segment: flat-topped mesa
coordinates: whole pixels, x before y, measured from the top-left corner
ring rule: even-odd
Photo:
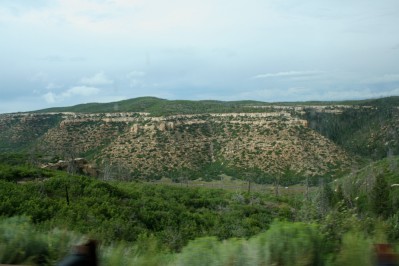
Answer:
[[[100,165],[107,162],[117,165],[124,165],[133,173],[144,176],[150,176],[180,169],[198,169],[216,161],[223,161],[228,167],[257,168],[271,173],[276,172],[283,166],[291,165],[294,170],[317,174],[324,174],[329,171],[346,167],[349,157],[335,145],[308,127],[308,123],[298,112],[291,109],[265,109],[264,112],[245,112],[189,114],[162,116],[152,116],[147,113],[128,112],[108,113],[73,113],[19,114],[3,124],[0,116],[0,126],[6,134],[8,143],[12,136],[21,136],[14,141],[27,146],[36,141],[42,149],[62,157],[67,146],[78,156],[83,156]],[[12,143],[8,146],[4,145],[3,149],[12,149]],[[26,122],[20,122],[23,117]]]

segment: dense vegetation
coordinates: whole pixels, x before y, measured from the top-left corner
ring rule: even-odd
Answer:
[[[61,115],[46,115],[48,114],[33,119],[30,117],[26,117],[20,120],[16,119],[2,120],[0,124],[1,135],[0,138],[0,147],[1,152],[14,152],[17,150],[27,150],[35,141],[46,133],[50,129],[58,125],[61,120]],[[29,128],[29,130],[25,129]]]
[[[353,154],[366,158],[377,160],[381,159],[389,155],[399,155],[399,128],[398,124],[399,114],[399,109],[395,106],[389,105],[385,106],[377,102],[376,106],[369,107],[349,108],[344,110],[343,113],[338,115],[333,113],[319,112],[308,109],[305,117],[309,122],[310,127],[316,130],[333,141],[337,144]]]
[[[115,240],[134,241],[141,238],[153,235],[168,248],[178,251],[190,239],[202,236],[213,235],[223,239],[234,237],[248,237],[265,230],[274,218],[279,218],[293,220],[293,215],[289,201],[282,199],[277,199],[264,195],[247,195],[220,190],[210,190],[199,188],[186,189],[136,183],[107,183],[80,176],[69,176],[63,172],[50,172],[37,169],[27,166],[16,166],[0,165],[0,213],[5,216],[26,215],[30,217],[34,223],[39,224],[45,228],[60,227],[91,235],[108,242]],[[41,181],[31,181],[32,177]]]
[[[320,183],[319,187],[302,196],[276,197],[267,194],[239,193],[216,189],[174,187],[118,181],[104,182],[87,177],[70,175],[63,172],[47,171],[24,164],[18,164],[18,157],[13,156],[0,166],[0,212],[2,216],[0,224],[0,242],[8,244],[0,246],[0,263],[30,263],[42,265],[51,265],[66,254],[69,246],[80,241],[84,235],[101,240],[101,251],[102,261],[114,265],[347,265],[373,265],[373,243],[399,241],[399,194],[393,184],[399,183],[399,157],[391,157],[370,165],[332,183]],[[273,222],[276,218],[287,222]]]

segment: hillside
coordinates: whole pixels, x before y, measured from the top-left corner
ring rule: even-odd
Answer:
[[[227,101],[205,100],[196,101],[184,100],[169,100],[152,97],[140,97],[109,103],[90,103],[77,105],[69,107],[56,107],[34,111],[37,113],[65,112],[88,113],[101,113],[124,112],[146,112],[154,116],[160,116],[182,114],[195,114],[218,113],[245,112],[262,112],[262,108],[269,108],[285,106],[287,107],[300,106],[307,107],[318,106],[329,106],[333,107],[340,106],[370,106],[381,107],[385,106],[395,107],[399,107],[399,97],[391,97],[376,99],[344,101],[318,101],[296,102],[281,102],[272,103],[257,101],[246,100],[240,101]]]
[[[309,123],[310,127],[331,140],[351,154],[357,155],[374,160],[378,160],[390,155],[399,155],[399,112],[397,98],[391,98],[367,101],[365,106],[358,106],[355,108],[346,108],[339,113],[327,112],[320,112],[310,109],[306,113],[304,117]]]
[[[271,105],[263,102],[253,101],[233,101],[229,102],[210,100],[195,101],[183,100],[169,100],[152,97],[141,97],[137,98],[108,103],[90,103],[67,107],[52,108],[36,111],[37,113],[60,112],[96,113],[128,112],[145,112],[155,116],[186,114],[193,114],[216,113],[251,111],[251,106],[260,106]]]
[[[242,179],[249,174],[259,182],[272,182],[275,175],[281,176],[288,172],[297,180],[309,176],[321,176],[337,174],[347,169],[352,160],[345,152],[329,140],[308,127],[307,121],[299,118],[303,110],[280,108],[272,112],[252,113],[214,113],[203,115],[183,115],[152,117],[145,113],[101,113],[95,114],[73,113],[57,113],[19,114],[4,116],[0,120],[6,132],[12,132],[18,145],[26,144],[25,148],[37,153],[65,159],[84,157],[89,159],[104,171],[110,167],[117,168],[124,179],[137,178],[160,178],[164,176],[175,178],[188,175],[192,178],[214,179],[223,173]],[[35,125],[42,123],[46,125],[55,120],[60,121],[51,127],[43,127],[36,135],[32,135],[32,125],[23,121],[32,121],[36,119]],[[208,169],[210,176],[204,176],[204,169]],[[9,146],[5,145],[0,149],[7,151]],[[0,136],[5,144],[9,140]]]
[[[288,103],[272,104],[250,101],[229,102],[215,101],[171,101],[150,97],[144,97],[112,103],[102,104],[85,104],[72,107],[47,109],[39,112],[8,114],[0,115],[0,152],[12,152],[21,151],[46,160],[70,159],[84,157],[99,169],[104,178],[132,179],[137,178],[154,179],[169,177],[175,180],[190,178],[218,179],[221,174],[243,179],[250,179],[262,183],[274,183],[277,177],[293,184],[310,176],[315,183],[322,176],[333,178],[354,167],[357,163],[370,159],[377,160],[387,156],[399,154],[399,114],[397,97],[361,101]]]
[[[388,194],[392,192],[393,199],[397,201],[395,204],[399,207],[399,156],[390,156],[390,157],[371,163],[345,176],[339,181],[343,186],[345,188],[345,192],[348,197],[368,197],[372,187],[374,186],[378,177],[383,176],[389,188],[386,192]]]
[[[390,232],[396,239],[399,235],[399,215],[397,211],[399,207],[399,156],[389,156],[389,157],[369,164],[331,183],[338,195],[341,195],[346,206],[354,211],[361,217],[370,217],[375,215],[386,218],[396,213],[389,222],[394,225],[394,229]]]

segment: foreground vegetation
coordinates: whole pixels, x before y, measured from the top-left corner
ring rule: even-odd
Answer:
[[[214,237],[204,237],[193,240],[178,253],[174,253],[160,248],[155,238],[149,238],[132,245],[125,242],[114,242],[114,244],[101,244],[98,252],[101,265],[210,265],[311,265],[375,265],[376,257],[373,244],[381,241],[381,236],[372,236],[353,228],[343,234],[340,240],[339,248],[335,249],[322,227],[314,223],[289,222],[274,222],[269,230],[248,239],[238,238],[221,241]],[[53,265],[67,255],[71,246],[78,243],[82,243],[84,237],[68,231],[56,229],[43,232],[25,216],[4,219],[0,220],[0,249],[0,263],[21,263],[33,265]]]
[[[43,170],[20,162],[18,158],[8,157],[0,167],[0,257],[0,263],[29,263],[37,265],[52,265],[68,253],[72,245],[81,242],[88,237],[100,240],[101,261],[107,265],[374,265],[373,244],[399,241],[399,194],[393,184],[399,183],[399,158],[391,157],[372,164],[332,183],[320,181],[319,185],[300,197],[277,197],[273,194],[247,193],[217,189],[174,187],[155,184],[115,181],[102,182],[89,177],[70,175],[64,172]]]

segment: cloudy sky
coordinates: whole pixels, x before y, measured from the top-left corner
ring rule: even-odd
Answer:
[[[330,100],[372,98],[399,94],[399,0],[391,0],[180,0],[0,0],[0,113],[33,110],[55,106],[65,106],[89,102],[107,102],[147,95],[170,99],[207,99],[230,100],[248,99],[270,101]]]

